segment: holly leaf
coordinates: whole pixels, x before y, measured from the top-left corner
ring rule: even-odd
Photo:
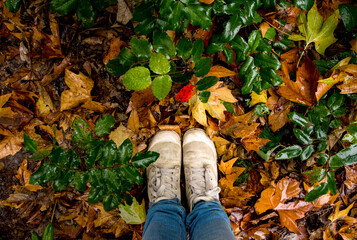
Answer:
[[[325,21],[323,21],[323,18],[318,11],[315,3],[308,13],[306,18],[306,14],[302,12],[299,17],[298,21],[303,24],[298,27],[303,36],[294,34],[288,38],[295,41],[301,40],[305,40],[306,43],[305,50],[309,44],[314,42],[315,44],[316,51],[322,55],[324,55],[326,48],[328,47],[337,41],[333,34],[338,24],[339,10],[337,10]]]
[[[125,201],[125,205],[121,204],[119,206],[120,216],[124,219],[127,224],[140,224],[144,222],[145,222],[146,216],[145,202],[143,198],[143,200],[141,204],[139,204],[137,200],[134,197],[131,205],[128,205]]]

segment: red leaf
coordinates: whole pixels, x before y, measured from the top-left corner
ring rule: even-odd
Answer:
[[[182,102],[188,101],[194,94],[194,88],[195,86],[190,84],[188,85],[187,85],[180,90],[176,97],[176,101],[180,100]]]

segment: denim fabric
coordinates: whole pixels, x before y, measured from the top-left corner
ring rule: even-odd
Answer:
[[[234,234],[230,225],[230,222],[219,201],[217,200],[209,202],[201,201],[195,204],[192,212],[188,214],[187,219],[185,210],[178,199],[174,199],[170,200],[163,200],[151,205],[150,206],[144,228],[143,236],[143,240],[187,240],[186,227],[187,229],[191,240],[235,240]]]

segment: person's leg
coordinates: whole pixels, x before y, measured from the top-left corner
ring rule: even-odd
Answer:
[[[235,240],[234,234],[230,224],[230,220],[229,220],[220,203],[218,199],[213,201],[200,201],[195,204],[193,210],[187,217],[187,227],[189,231],[190,240],[198,240],[202,239],[209,240]]]
[[[186,224],[189,230],[190,240],[196,240],[200,239],[211,240],[228,240],[235,239],[229,220],[218,200],[220,189],[218,185],[217,156],[216,150],[213,142],[205,133],[202,129],[190,129],[185,134],[183,138],[183,161],[186,186],[186,194],[191,212],[188,216]]]
[[[185,221],[186,213],[184,208],[180,202],[177,198],[170,200],[162,200],[154,204],[149,204],[151,205],[149,209],[144,227],[143,236],[143,240],[186,240],[187,236],[185,224],[184,219]]]
[[[181,153],[182,151],[180,138],[178,134],[172,131],[159,131],[153,138],[150,143],[148,150],[160,153],[159,158],[146,169],[148,186],[148,195],[150,203],[150,206],[144,228],[143,237],[144,240],[148,240],[152,239],[159,240],[183,240],[187,239],[185,227],[185,219],[186,213],[180,202],[181,197],[180,188]]]

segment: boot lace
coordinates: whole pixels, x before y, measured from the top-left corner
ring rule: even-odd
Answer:
[[[152,177],[149,182],[149,186],[152,190],[151,194],[154,198],[155,199],[162,197],[164,197],[168,199],[172,199],[178,197],[177,194],[178,190],[176,182],[179,181],[178,174],[179,176],[179,169],[173,168],[175,169],[166,169],[154,167],[151,170],[153,174]]]
[[[193,203],[197,197],[205,196],[206,197],[211,197],[212,199],[216,199],[217,195],[220,191],[221,190],[217,185],[216,181],[213,176],[215,175],[211,169],[211,168],[206,167],[204,168],[195,168],[185,169],[186,173],[185,175],[188,176],[189,180],[188,182],[189,184],[189,200],[191,204],[191,208],[193,205]]]

